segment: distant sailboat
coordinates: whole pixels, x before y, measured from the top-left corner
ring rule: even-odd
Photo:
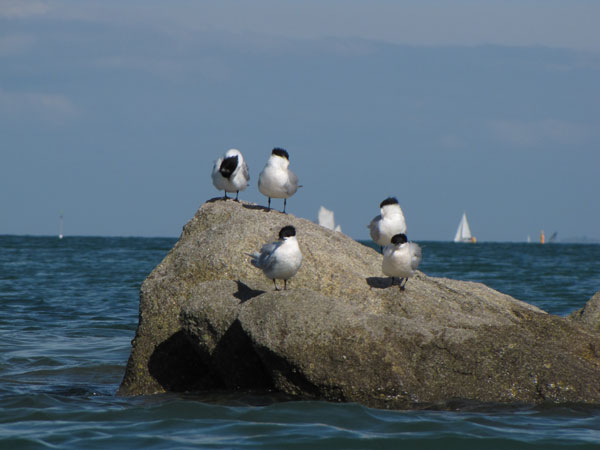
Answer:
[[[59,239],[63,239],[64,236],[63,231],[63,214],[64,213],[60,212],[59,221]]]
[[[341,225],[335,225],[334,212],[328,209],[323,206],[321,206],[318,212],[318,224],[324,227],[332,230],[341,232]]]
[[[556,240],[557,236],[557,232],[555,232],[551,235],[549,239],[546,239],[545,235],[544,230],[541,230],[540,237],[540,243],[543,244],[550,243],[554,243]]]
[[[463,214],[456,233],[454,238],[454,242],[472,243],[476,243],[476,238],[472,236],[470,228],[466,216],[466,211]]]

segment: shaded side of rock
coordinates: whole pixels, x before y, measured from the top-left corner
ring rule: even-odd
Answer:
[[[204,388],[216,385],[224,389],[272,389],[271,380],[260,361],[249,338],[238,320],[239,309],[243,303],[263,291],[253,291],[241,282],[224,280],[204,283],[190,293],[189,300],[182,309],[180,318],[182,329],[202,360],[210,369],[210,381]]]

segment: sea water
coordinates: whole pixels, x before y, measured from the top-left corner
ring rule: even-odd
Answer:
[[[509,449],[600,448],[600,408],[578,405],[546,406],[456,405],[456,411],[390,411],[368,408],[355,403],[343,404],[312,401],[294,401],[271,392],[169,394],[127,398],[115,396],[124,372],[138,320],[139,286],[175,243],[171,238],[36,237],[0,236],[0,449],[65,448],[69,449],[140,448],[228,448],[395,449],[399,448],[440,449]],[[423,253],[422,271],[429,275],[481,282],[554,314],[566,315],[582,307],[600,287],[600,245],[482,243],[474,245],[422,241]]]

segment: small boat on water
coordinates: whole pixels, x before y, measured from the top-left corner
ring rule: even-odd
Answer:
[[[463,214],[456,233],[454,238],[454,242],[469,243],[475,243],[476,239],[471,233],[470,227],[466,216],[466,212],[463,212]]]
[[[324,227],[332,230],[341,232],[341,225],[335,225],[334,212],[328,209],[323,206],[321,206],[318,213],[318,224]]]
[[[541,230],[540,237],[540,243],[543,244],[550,243],[554,243],[556,239],[557,235],[557,232],[555,232],[551,235],[549,239],[546,239],[544,231],[545,230]]]
[[[63,231],[63,214],[61,210],[59,218],[59,236],[58,234],[59,239],[63,239],[64,236]]]

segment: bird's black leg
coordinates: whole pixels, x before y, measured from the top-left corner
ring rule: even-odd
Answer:
[[[224,198],[225,200],[228,199],[227,192],[228,191],[224,191]]]
[[[240,200],[238,200],[239,191],[240,190],[236,191],[236,196],[235,200],[236,202]]]
[[[286,202],[287,200],[285,197],[284,199],[284,204],[283,213],[285,213],[286,206]]]
[[[268,197],[268,210],[270,210],[270,207],[271,199],[272,198]]]
[[[383,246],[380,246],[380,253],[383,254]]]
[[[273,279],[274,287],[275,285],[275,290],[278,291],[279,289],[277,286],[275,279]]]
[[[284,279],[284,290],[287,290],[287,281],[288,280]]]
[[[399,286],[401,290],[405,290],[405,286],[408,279],[409,278],[403,278],[400,280],[400,284]]]

